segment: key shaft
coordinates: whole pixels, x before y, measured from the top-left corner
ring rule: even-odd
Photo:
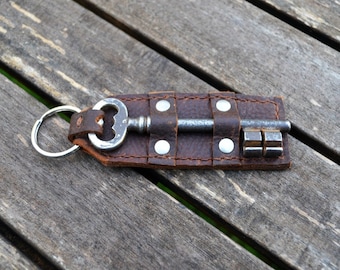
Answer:
[[[278,130],[282,132],[289,132],[291,127],[290,122],[285,120],[277,120],[255,119],[244,119],[240,121],[241,128],[246,129],[261,129]],[[188,133],[193,132],[212,132],[214,125],[214,119],[178,119],[178,132],[184,132]],[[152,120],[150,116],[141,116],[137,118],[128,118],[128,130],[135,131],[141,133],[149,133],[152,124]]]

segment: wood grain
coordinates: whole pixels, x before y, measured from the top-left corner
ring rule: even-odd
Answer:
[[[324,34],[328,36],[335,41],[340,42],[340,16],[339,18],[340,10],[340,4],[338,1],[326,0],[321,1],[315,0],[272,0],[262,0],[258,2],[263,2],[275,8],[275,9],[285,13],[301,22],[307,26],[317,30]]]
[[[0,146],[3,157],[0,162],[1,183],[0,188],[0,215],[53,262],[62,269],[146,269],[175,268],[180,265],[184,269],[214,269],[218,268],[269,269],[267,266],[174,200],[147,180],[129,169],[112,169],[103,167],[97,162],[80,153],[64,159],[49,159],[36,153],[30,145],[30,130],[35,119],[47,109],[10,82],[0,76],[0,112],[2,127],[2,138]],[[59,125],[49,125],[40,137],[46,137],[50,144],[56,144],[61,134]],[[16,266],[15,256],[12,263],[5,253],[1,253],[11,267]],[[0,245],[2,250],[8,248]]]
[[[9,3],[2,3],[0,24],[7,32],[0,37],[0,61],[17,72],[46,93],[62,103],[80,107],[91,106],[99,100],[109,95],[121,93],[143,93],[155,90],[173,90],[185,92],[196,91],[201,93],[214,89],[191,74],[180,68],[166,59],[95,16],[91,13],[81,8],[76,4],[50,1],[45,4],[36,1],[20,1],[20,8],[40,19],[40,24],[20,12]]]
[[[219,0],[209,1],[148,1],[147,3],[139,1],[114,1],[91,0],[82,2],[90,2],[98,9],[110,16],[126,27],[169,51],[193,66],[200,69],[239,92],[246,94],[277,95],[285,98],[287,116],[293,123],[312,137],[320,141],[340,156],[340,146],[337,142],[340,138],[340,126],[333,123],[338,123],[340,113],[337,109],[339,98],[338,94],[340,81],[339,53],[257,8],[245,1],[223,1]]]
[[[206,92],[210,90],[209,86],[161,56],[121,32],[96,16],[71,2],[51,1],[38,2],[32,1],[21,1],[20,6],[40,20],[39,23],[24,15],[8,4],[3,4],[0,14],[10,22],[3,26],[6,32],[0,42],[1,61],[18,72],[25,78],[61,102],[84,107],[92,105],[111,92],[143,93],[154,89],[160,90],[171,89],[183,92]],[[222,218],[287,263],[297,268],[323,267],[334,270],[340,264],[337,258],[339,237],[338,225],[339,220],[337,180],[340,174],[336,165],[296,140],[290,139],[292,151],[293,169],[283,172],[270,172],[170,171],[160,172],[166,179],[196,200],[217,214]],[[52,178],[55,182],[48,190],[40,191],[39,195],[46,193],[50,195],[54,189],[61,190],[56,196],[67,196],[67,203],[71,198],[69,192],[76,196],[71,208],[72,214],[80,209],[94,211],[88,201],[93,194],[87,181],[75,182],[76,190],[67,191],[70,183],[67,176],[58,180],[59,174],[53,170]],[[114,170],[104,168],[92,162],[91,158],[79,154],[75,157],[70,157],[73,167],[87,168],[100,172],[101,177],[113,181],[109,192],[113,192],[116,182],[122,181],[134,183],[133,179],[144,179],[126,169],[120,174],[113,175]],[[323,92],[317,92],[314,87],[306,97],[294,100],[299,94],[298,89],[286,87],[288,110],[293,114],[292,105],[297,106],[297,101],[302,103],[296,115],[311,114],[307,96],[319,95],[323,99]],[[95,223],[90,222],[91,215],[72,220],[69,216],[59,224],[56,220],[48,224],[59,225],[57,235],[67,234],[79,238],[75,231],[83,222],[94,230]],[[298,47],[298,51],[312,53],[312,48],[316,48],[316,54],[323,63],[328,63],[327,53],[318,51],[319,46],[311,39],[311,45],[306,44],[307,37],[303,37],[302,42],[288,39],[288,43]],[[136,199],[130,194],[124,200],[120,197],[113,199],[117,206],[114,210],[124,215],[125,205],[149,203],[149,199],[142,190],[143,196]],[[327,121],[322,115],[312,124],[319,125],[322,130],[335,125],[334,112]],[[25,204],[19,201],[16,209],[20,215],[33,220],[37,220],[49,213],[44,212],[32,213],[20,212],[20,206]],[[40,160],[35,163],[40,163],[49,168],[60,168],[69,164]],[[10,174],[19,175],[20,179],[30,165],[24,163],[23,169],[13,168]],[[258,84],[263,84],[263,78],[255,76],[246,88],[251,89]],[[257,94],[265,95],[275,93],[265,87],[255,87]],[[327,89],[334,102],[326,106],[331,114],[335,100],[333,91],[335,87]],[[139,243],[138,236],[143,241],[142,232],[138,231],[135,239],[128,242],[138,241],[141,251],[148,247]],[[119,227],[125,229],[118,237],[131,234],[131,228],[125,228],[122,222]],[[39,165],[33,175],[42,175],[48,171]],[[241,62],[245,59],[240,57],[238,64],[233,68],[240,69],[248,67]],[[43,112],[33,107],[29,111],[34,113],[33,120]],[[225,61],[222,55],[216,54],[211,61]],[[113,214],[106,203],[104,209],[106,217]],[[79,241],[86,246],[93,245],[82,236]],[[203,26],[193,25],[187,16],[189,26],[197,30]],[[103,240],[105,245],[112,240],[114,231],[108,235],[109,240]],[[162,204],[156,196],[150,204]],[[83,206],[83,201],[77,202],[83,195],[88,203]],[[306,68],[301,63],[296,62],[293,67]],[[164,40],[167,40],[166,34],[170,27],[164,27]],[[322,80],[321,84],[330,85],[335,82]],[[267,22],[273,22],[256,10],[257,16],[264,16]],[[81,173],[78,179],[88,179],[87,175]],[[224,46],[234,46],[231,38]],[[162,214],[174,211],[162,208]],[[43,184],[50,184],[50,180],[42,179]],[[71,168],[67,167],[63,175],[67,175]],[[98,228],[106,232],[108,225]],[[136,216],[129,213],[128,217],[134,220]],[[288,36],[293,30],[284,29]],[[193,42],[188,35],[188,46]],[[69,247],[74,253],[76,248],[67,246],[64,251]],[[54,202],[42,201],[49,206]],[[170,16],[164,8],[164,16]],[[263,55],[263,51],[259,50],[258,54]],[[236,56],[231,54],[234,62]],[[100,187],[102,183],[94,182]],[[65,211],[59,209],[60,215]],[[94,255],[88,252],[88,256]]]
[[[213,213],[218,213],[224,221],[235,226],[247,236],[264,246],[269,248],[271,252],[280,257],[291,265],[301,269],[314,268],[337,269],[340,265],[339,255],[340,230],[339,232],[340,214],[338,207],[340,191],[339,187],[340,167],[302,144],[294,138],[290,138],[291,155],[294,159],[293,167],[289,170],[280,172],[240,172],[218,171],[158,171],[161,175],[177,188],[186,192],[186,197],[193,198],[193,202],[203,203]]]

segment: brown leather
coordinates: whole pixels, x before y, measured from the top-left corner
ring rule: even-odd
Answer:
[[[154,92],[149,94],[119,95],[113,97],[122,101],[128,109],[129,117],[134,118],[141,116],[151,116],[151,126],[149,134],[139,134],[130,130],[124,142],[119,148],[108,151],[102,151],[95,148],[88,139],[87,133],[97,133],[102,140],[108,140],[112,138],[112,117],[115,113],[113,109],[106,108],[103,129],[97,124],[98,118],[103,117],[103,112],[89,109],[72,115],[69,139],[75,144],[80,145],[82,149],[97,159],[106,166],[120,166],[154,168],[202,168],[209,169],[213,168],[234,170],[245,169],[277,170],[288,168],[290,164],[287,133],[283,133],[283,155],[275,158],[257,157],[243,157],[242,152],[242,135],[240,123],[240,119],[256,119],[285,120],[282,98],[276,97],[263,97],[242,95],[229,92],[222,92],[202,94],[183,94],[172,92]],[[196,133],[178,132],[178,119],[214,119],[214,126],[211,132]],[[235,145],[234,149],[230,154],[222,153],[219,149],[218,144],[222,138],[231,138]],[[155,152],[154,146],[157,140],[167,140],[170,144],[170,151],[164,155],[160,155]],[[232,108],[226,112],[217,111],[215,104],[220,99],[228,100]],[[155,109],[158,100],[168,100],[171,108],[165,112],[160,112]]]
[[[149,93],[150,103],[150,111],[151,121],[150,136],[148,145],[148,156],[149,154],[148,163],[151,164],[156,165],[158,164],[162,166],[166,165],[169,166],[176,166],[176,147],[171,147],[169,152],[165,157],[156,153],[154,147],[155,143],[159,140],[165,140],[173,146],[177,145],[177,137],[178,133],[177,126],[177,118],[176,97],[175,92],[167,92],[165,98],[163,93],[153,92]],[[161,100],[167,100],[170,104],[170,108],[165,112],[161,112],[156,109],[156,103]]]
[[[100,119],[103,119],[105,114],[102,110],[87,110],[83,111],[79,112],[81,113],[73,114],[71,118],[68,139],[72,142],[75,138],[80,137],[89,133],[94,133],[100,136],[103,132],[103,130],[102,126],[97,123]]]
[[[220,93],[211,93],[210,96],[210,103],[211,109],[213,116],[214,121],[213,140],[213,166],[217,167],[221,166],[223,167],[227,160],[229,165],[233,165],[238,166],[241,164],[239,159],[240,151],[240,147],[234,147],[234,151],[229,154],[226,154],[220,151],[218,146],[221,139],[226,138],[232,138],[235,145],[239,146],[240,130],[240,118],[238,110],[237,103],[235,99],[235,93],[225,93],[223,99],[227,100],[231,104],[231,108],[226,112],[222,112],[216,109],[216,102],[221,99]]]

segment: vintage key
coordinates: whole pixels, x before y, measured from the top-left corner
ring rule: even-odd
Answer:
[[[282,155],[282,136],[281,132],[288,132],[290,129],[290,121],[274,120],[261,120],[243,119],[241,122],[241,126],[243,130],[244,136],[243,151],[245,156],[265,156],[272,157]],[[116,109],[117,113],[113,116],[114,122],[112,129],[114,133],[114,137],[110,140],[104,141],[98,138],[96,134],[92,133],[88,134],[89,139],[96,148],[102,150],[112,150],[118,148],[124,141],[128,131],[133,131],[141,133],[149,133],[152,124],[152,120],[150,116],[140,116],[136,118],[129,118],[128,114],[128,110],[125,104],[120,100],[113,98],[107,98],[98,102],[93,108],[93,110],[99,110],[106,106],[110,106]],[[214,119],[178,119],[178,132],[212,132],[214,125]],[[166,100],[162,100],[156,104],[156,109],[160,111],[166,111],[171,106]]]

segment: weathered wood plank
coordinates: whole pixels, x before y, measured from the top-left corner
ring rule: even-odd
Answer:
[[[340,78],[339,53],[244,1],[174,1],[114,1],[90,0],[80,2],[90,2],[123,24],[177,55],[184,60],[199,68],[238,91],[248,94],[277,95],[285,97],[287,112],[287,116],[293,123],[340,155],[340,126],[336,124],[340,116],[338,108]]]
[[[0,215],[54,262],[64,269],[146,269],[175,268],[179,266],[184,269],[195,268],[203,269],[230,268],[264,269],[268,267],[215,229],[161,191],[150,182],[129,169],[112,169],[103,167],[95,161],[82,154],[63,159],[48,159],[37,154],[30,146],[30,131],[33,121],[47,109],[20,89],[0,76],[0,114],[2,126],[2,138],[0,145],[3,157],[0,162],[1,182]],[[55,138],[61,137],[59,124],[53,124],[46,128],[49,133],[41,132],[52,145],[56,143]]]
[[[17,269],[28,270],[38,270],[39,268],[35,266],[32,262],[25,257],[14,247],[9,243],[0,235],[0,269],[12,270]]]
[[[291,154],[294,158],[294,164],[290,170],[279,172],[250,172],[204,171],[158,171],[161,175],[168,179],[172,185],[187,192],[188,196],[207,206],[212,211],[221,215],[222,219],[238,228],[246,235],[266,247],[272,252],[295,267],[302,269],[310,268],[317,269],[338,269],[340,265],[339,255],[340,231],[339,190],[340,167],[294,139],[290,137]]]
[[[2,7],[0,11],[0,26],[5,29],[5,33],[1,33],[0,46],[0,59],[4,64],[13,69],[54,98],[65,104],[75,105],[80,107],[91,106],[99,100],[113,93],[131,93],[136,92],[143,93],[154,90],[175,90],[185,92],[195,91],[202,92],[214,89],[202,81],[136,41],[110,25],[69,1],[65,3],[52,1],[45,4],[35,1],[21,1],[15,5],[11,2],[2,3]]]
[[[340,16],[339,18],[340,10],[340,4],[338,1],[326,0],[321,1],[313,0],[283,0],[262,0],[258,2],[264,2],[275,8],[275,9],[283,12],[293,17],[307,26],[317,30],[323,33],[336,41],[340,42]]]
[[[36,5],[22,1],[22,7],[42,20],[40,24],[32,22],[24,16],[20,17],[12,7],[4,8],[4,16],[15,17],[13,29],[8,28],[0,44],[6,51],[1,59],[10,59],[6,63],[60,101],[83,107],[91,105],[107,94],[108,89],[120,89],[116,92],[144,92],[154,89],[173,89],[183,91],[209,91],[208,86],[172,64],[162,57],[134,41],[89,13],[76,6],[55,1],[51,2],[45,1]],[[312,265],[319,265],[314,262],[320,258],[317,252],[326,258],[326,263],[321,262],[326,267],[329,260],[330,268],[338,263],[333,254],[337,251],[338,234],[334,237],[337,227],[331,232],[328,226],[324,233],[325,237],[318,247],[309,248],[307,243],[314,230],[312,221],[320,221],[319,216],[314,214],[317,210],[315,201],[312,215],[308,210],[311,191],[306,183],[313,183],[312,198],[317,194],[317,202],[320,202],[320,211],[326,218],[328,209],[330,224],[338,224],[339,213],[332,203],[339,199],[333,197],[337,189],[335,185],[339,172],[329,173],[335,168],[330,163],[319,163],[319,157],[301,143],[293,141],[293,150],[292,154],[294,165],[292,171],[282,172],[253,172],[231,173],[236,192],[242,191],[257,198],[253,193],[252,189],[259,193],[257,201],[249,205],[241,198],[229,196],[234,186],[228,179],[228,175],[218,171],[194,172],[166,172],[165,176],[188,193],[192,193],[190,185],[177,184],[184,181],[191,179],[202,186],[202,190],[192,195],[199,199],[201,203],[212,209],[217,206],[209,202],[224,199],[225,212],[220,211],[224,220],[226,212],[230,214],[227,220],[270,250],[297,267],[303,268]],[[273,203],[277,199],[283,210],[286,205],[286,193],[292,188],[291,183],[300,184],[289,198],[289,205],[297,206],[297,213],[285,216],[278,212],[274,219],[269,215],[270,222],[261,222],[270,210]],[[58,41],[64,50],[66,55],[56,53],[55,49],[35,37],[28,31],[22,29],[23,24],[28,25],[43,37]],[[307,221],[303,229],[297,227],[304,214]],[[219,188],[219,196],[210,191],[210,181],[214,181],[212,188]],[[276,235],[285,235],[285,231],[290,238],[281,237],[277,245]],[[254,217],[251,223],[247,222],[247,213]],[[330,195],[323,188],[327,186],[332,188]],[[321,192],[315,184],[317,180],[321,182]],[[252,233],[252,225],[262,234]],[[321,166],[319,170],[311,170],[310,166]],[[320,241],[320,231],[316,230],[317,238]],[[304,155],[308,156],[307,161],[299,158]],[[242,211],[236,211],[235,202]],[[307,201],[306,208],[300,205]],[[266,234],[266,230],[270,230],[273,234]],[[266,95],[265,90],[257,92]],[[67,73],[67,77],[59,76]],[[301,254],[298,260],[296,254]],[[229,184],[229,189],[224,187]]]

